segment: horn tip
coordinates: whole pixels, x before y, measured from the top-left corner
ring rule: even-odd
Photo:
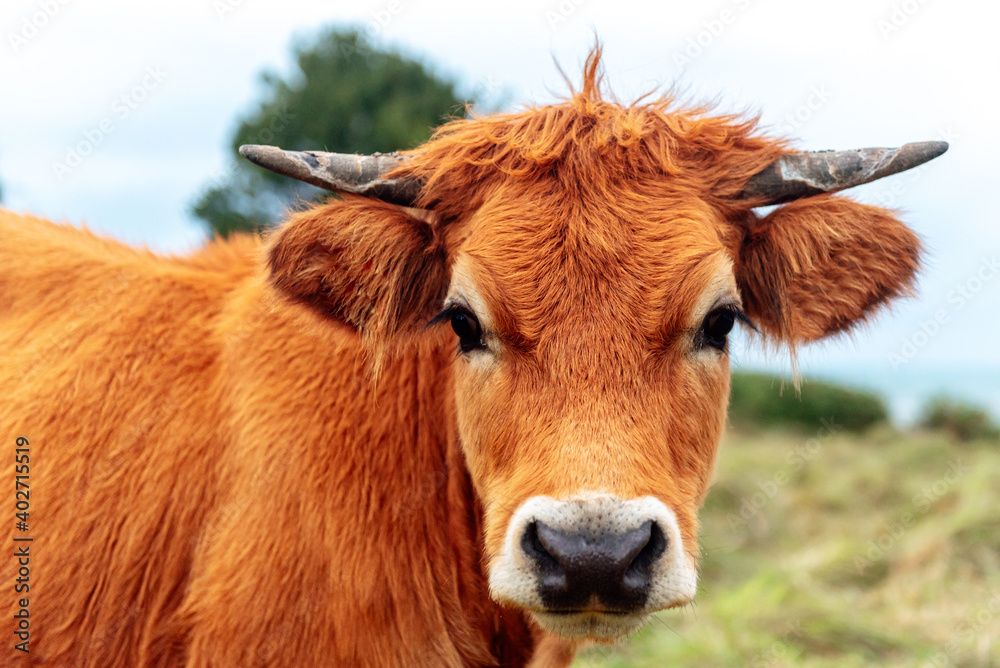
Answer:
[[[239,147],[238,151],[241,156],[253,162],[255,162],[264,154],[275,147],[260,145],[247,144]]]
[[[925,162],[933,159],[945,153],[949,148],[949,143],[945,141],[933,141],[917,142],[909,145],[915,152],[920,154],[920,156]]]

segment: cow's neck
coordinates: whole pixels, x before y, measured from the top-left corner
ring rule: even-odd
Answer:
[[[340,579],[328,590],[304,585],[286,594],[304,609],[327,609],[328,616],[308,614],[309,634],[333,636],[334,662],[353,665],[362,657],[391,665],[520,666],[534,644],[522,614],[499,609],[490,599],[482,561],[482,519],[457,436],[451,365],[455,362],[454,344],[439,331],[422,332],[415,341],[385,357],[376,375],[358,334],[305,308],[274,308],[265,283],[259,281],[229,305],[247,323],[226,351],[222,365],[234,411],[250,418],[233,418],[240,427],[235,453],[225,461],[258,463],[264,471],[237,471],[223,482],[223,494],[234,497],[240,508],[261,506],[270,531],[240,530],[258,543],[248,549],[271,556],[262,574],[233,573],[232,578],[264,581],[282,572],[303,572],[302,582],[322,581],[324,571]],[[271,397],[271,401],[255,404],[273,413],[267,417],[248,412],[244,398]],[[245,486],[244,480],[279,478],[262,494]],[[274,387],[291,378],[298,379],[276,395]],[[259,588],[266,593],[290,586],[283,579],[280,585]],[[393,643],[392,638],[422,639],[420,643]],[[246,511],[231,518],[238,523],[251,515]],[[288,495],[285,501],[275,498],[275,488]]]
[[[535,644],[522,613],[499,608],[489,596],[482,554],[482,513],[465,464],[455,419],[452,365],[455,360],[454,342],[436,332],[425,332],[416,341],[382,359],[378,375],[373,375],[356,335],[347,336],[353,342],[345,345],[343,328],[333,339],[308,346],[313,350],[340,350],[331,364],[328,357],[325,385],[338,397],[322,420],[334,423],[368,422],[349,437],[342,450],[321,449],[322,462],[313,464],[332,471],[357,471],[349,479],[355,488],[344,502],[356,506],[345,514],[385,522],[376,541],[392,538],[392,546],[371,543],[346,548],[345,559],[386,560],[386,571],[407,574],[406,587],[388,581],[381,585],[389,590],[372,596],[399,611],[396,623],[424,629],[423,633],[436,634],[425,656],[409,657],[420,664],[459,663],[464,666],[487,665],[522,666]],[[355,377],[345,386],[344,372],[348,363]],[[324,363],[321,354],[306,367],[317,368]],[[441,646],[445,632],[452,649]],[[330,495],[341,496],[336,489],[329,489]]]
[[[435,462],[435,471],[422,471],[422,477],[434,479],[437,488],[433,503],[447,509],[447,525],[440,525],[443,540],[453,546],[456,567],[459,572],[457,594],[463,613],[450,619],[463,621],[465,628],[452,628],[453,638],[459,646],[466,645],[465,635],[472,632],[474,644],[487,643],[489,653],[504,666],[522,665],[530,655],[533,643],[529,629],[521,613],[500,608],[489,597],[485,564],[482,558],[483,510],[473,487],[466,465],[455,418],[452,366],[455,358],[453,341],[448,340],[445,344],[418,345],[407,353],[415,358],[415,366],[427,387],[436,387],[434,406],[439,409],[427,414],[427,419],[443,427],[441,445],[429,440],[421,444],[432,449],[431,457]],[[451,598],[455,594],[442,592],[444,598]]]

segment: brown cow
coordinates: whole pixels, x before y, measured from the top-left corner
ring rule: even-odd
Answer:
[[[9,530],[8,549],[28,550],[21,566],[4,557],[4,614],[31,652],[0,651],[6,666],[20,656],[38,666],[470,666],[567,665],[579,640],[611,641],[638,628],[653,612],[689,602],[696,591],[697,519],[725,419],[729,380],[727,336],[736,321],[758,329],[771,341],[792,346],[846,330],[910,287],[918,263],[919,241],[891,212],[825,194],[907,168],[943,151],[939,144],[840,153],[798,154],[757,132],[753,122],[675,107],[667,100],[624,106],[601,99],[596,51],[586,65],[583,89],[563,103],[500,116],[453,121],[407,157],[356,158],[248,147],[245,154],[280,171],[350,194],[294,215],[263,242],[248,237],[214,242],[190,258],[165,258],[38,219],[0,212],[0,432],[11,462],[20,435],[23,482],[30,485],[28,526]],[[755,206],[787,203],[761,218]]]

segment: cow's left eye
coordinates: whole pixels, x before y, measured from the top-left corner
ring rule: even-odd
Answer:
[[[734,307],[727,306],[713,310],[705,319],[701,330],[703,344],[717,349],[724,352],[727,344],[727,338],[740,314]]]

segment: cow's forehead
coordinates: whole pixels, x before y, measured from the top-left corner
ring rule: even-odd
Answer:
[[[527,185],[520,196],[514,193],[502,200],[487,203],[473,217],[453,264],[453,287],[472,294],[502,329],[507,326],[532,342],[553,337],[552,326],[588,333],[626,329],[647,338],[655,338],[660,330],[688,326],[691,315],[707,308],[723,293],[735,294],[731,262],[717,231],[718,222],[710,209],[695,202],[680,207],[672,197],[637,199],[631,192],[614,202],[572,201],[566,193],[535,196]]]

